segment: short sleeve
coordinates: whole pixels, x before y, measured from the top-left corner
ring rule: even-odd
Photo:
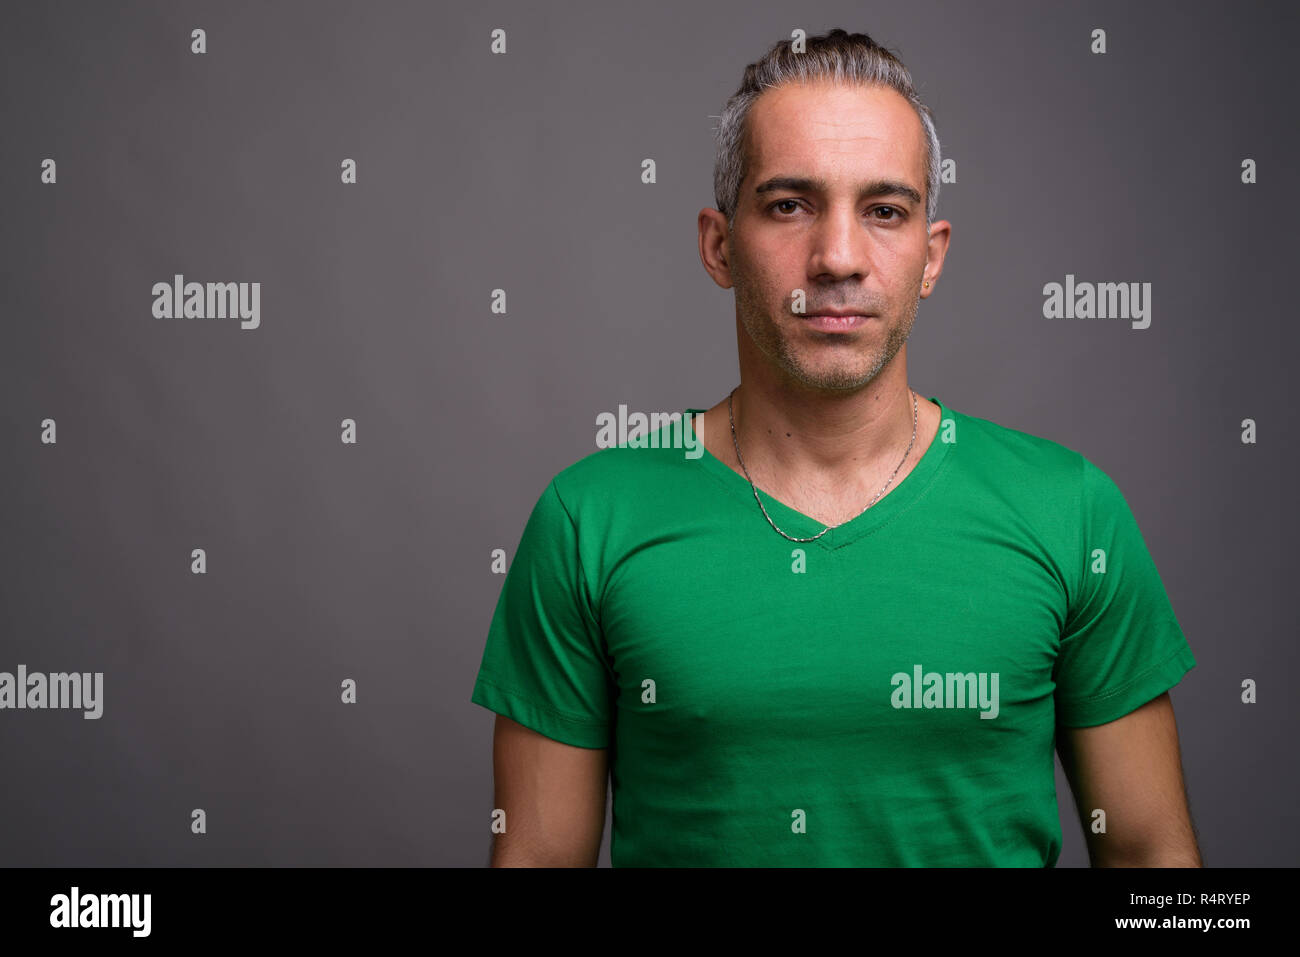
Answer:
[[[1069,727],[1096,726],[1122,717],[1176,685],[1196,663],[1132,512],[1115,482],[1099,468],[1082,456],[1080,511],[1081,578],[1072,595],[1054,671],[1057,723]]]
[[[555,740],[579,747],[602,748],[609,744],[612,678],[605,659],[600,630],[590,599],[579,554],[577,530],[552,480],[537,502],[524,528],[516,555],[507,571],[493,616],[471,701]]]

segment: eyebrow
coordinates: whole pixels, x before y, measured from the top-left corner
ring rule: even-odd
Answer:
[[[775,176],[761,183],[755,188],[755,195],[781,190],[824,193],[829,192],[829,184],[823,179],[794,176]],[[915,188],[903,182],[884,179],[869,181],[863,184],[859,193],[860,198],[889,195],[904,197],[917,205],[921,204],[921,195]]]

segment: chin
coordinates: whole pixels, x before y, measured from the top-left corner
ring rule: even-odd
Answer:
[[[845,391],[858,389],[870,383],[880,370],[865,367],[848,369],[803,368],[790,371],[795,378],[807,387],[827,391]]]

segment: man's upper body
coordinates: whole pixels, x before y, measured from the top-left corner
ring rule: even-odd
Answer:
[[[952,224],[934,218],[942,166],[934,124],[901,62],[866,35],[832,31],[797,48],[783,41],[750,67],[719,119],[714,208],[698,212],[700,262],[719,287],[734,290],[740,385],[682,431],[678,447],[603,449],[558,473],[537,500],[499,597],[472,700],[498,713],[494,751],[496,806],[507,813],[493,864],[595,864],[603,830],[607,772],[613,787],[613,864],[1054,865],[1060,848],[1052,753],[1059,749],[1095,864],[1200,864],[1182,783],[1174,718],[1167,691],[1195,663],[1130,509],[1111,478],[1077,451],[917,397],[907,382],[907,341],[921,301],[933,294],[949,245]],[[1014,194],[999,200],[1034,225]]]
[[[745,478],[672,424],[653,434],[649,448],[627,446],[595,452],[554,476],[532,512],[502,589],[472,700],[567,748],[604,750],[613,781],[612,863],[616,866],[1051,866],[1062,847],[1052,757],[1060,736],[1112,723],[1164,695],[1195,663],[1131,511],[1116,485],[1085,457],[1058,444],[960,413],[931,398],[940,428],[903,480],[870,508],[811,542],[793,542],[773,532]],[[1080,802],[1087,822],[1100,806],[1115,844],[1136,824],[1130,818],[1146,782],[1132,778],[1096,803]],[[768,517],[791,537],[814,537],[824,524],[759,490]],[[589,789],[588,814],[606,810]]]

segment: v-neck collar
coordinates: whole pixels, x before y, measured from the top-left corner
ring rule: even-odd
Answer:
[[[903,479],[894,485],[870,508],[811,542],[790,544],[802,546],[817,546],[831,550],[845,546],[876,530],[908,509],[925,495],[947,456],[950,442],[945,441],[946,425],[952,414],[937,397],[928,398],[939,407],[941,414],[939,429],[921,459]],[[694,415],[708,410],[689,408],[684,410],[686,425],[702,453],[697,461],[736,498],[746,501],[755,521],[765,526],[774,539],[784,540],[767,522],[755,501],[755,492],[748,479],[713,455],[697,438],[694,428]],[[757,494],[774,523],[787,534],[795,538],[808,538],[823,530],[825,525],[778,500],[759,487]]]

